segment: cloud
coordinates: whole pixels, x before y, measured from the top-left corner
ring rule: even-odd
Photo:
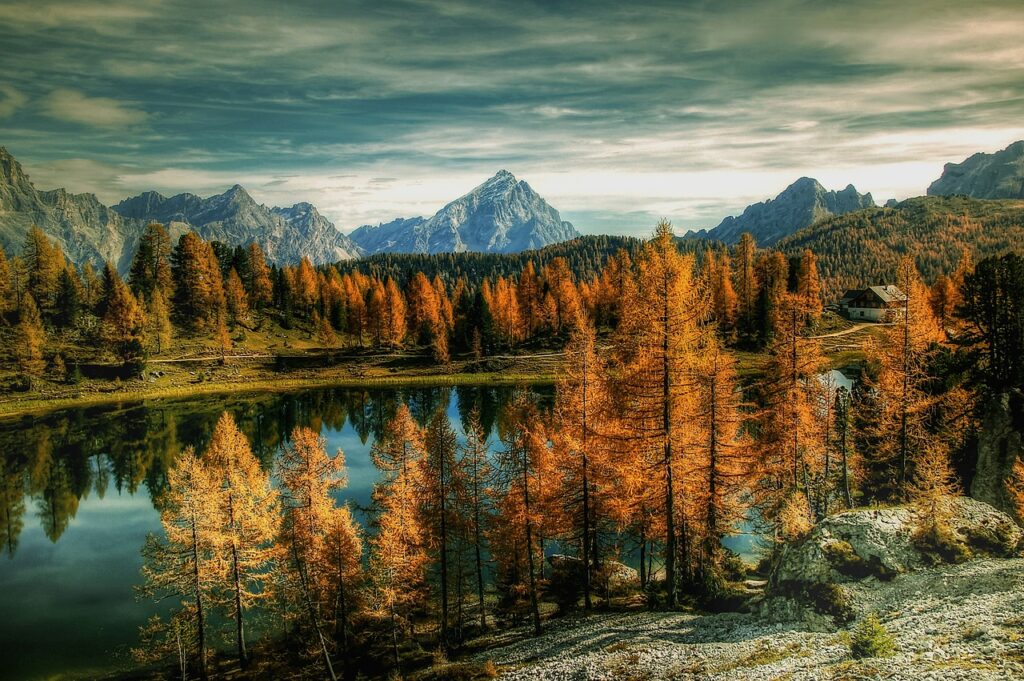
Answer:
[[[43,101],[44,113],[53,119],[94,127],[121,127],[132,126],[143,122],[149,117],[146,112],[116,100],[104,97],[89,97],[78,91],[65,88],[57,88]]]
[[[851,183],[881,199],[923,192],[945,161],[960,160],[973,151],[997,149],[1024,136],[1024,11],[1017,0],[980,0],[968,8],[958,0],[852,0],[843,3],[773,0],[755,3],[687,3],[670,0],[611,1],[487,0],[347,0],[344,4],[297,0],[285,7],[275,0],[109,0],[13,0],[0,7],[0,69],[7,85],[48,115],[5,127],[5,142],[42,168],[68,158],[93,160],[107,168],[101,189],[107,195],[153,189],[213,193],[239,181],[266,202],[284,205],[307,199],[341,227],[434,210],[505,166],[528,181],[582,229],[640,229],[664,213],[680,226],[708,227],[747,204],[773,196],[800,175],[812,175],[833,188]],[[96,186],[82,165],[77,174],[58,184]],[[13,99],[0,90],[0,115]]]
[[[0,84],[0,119],[11,116],[27,102],[27,97],[14,88],[8,85]]]

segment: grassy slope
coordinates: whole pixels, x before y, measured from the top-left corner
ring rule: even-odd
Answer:
[[[548,351],[501,356],[480,362],[456,357],[448,367],[439,367],[419,348],[396,354],[373,354],[353,348],[338,352],[337,362],[327,367],[275,371],[272,358],[275,353],[297,357],[324,352],[306,332],[268,327],[265,331],[236,334],[233,354],[222,366],[216,349],[207,338],[178,338],[170,352],[150,359],[145,378],[122,381],[87,379],[73,386],[45,378],[37,381],[31,392],[0,392],[0,418],[98,404],[228,393],[276,392],[321,387],[394,387],[424,385],[506,385],[554,382],[562,356],[560,352]],[[861,360],[860,342],[875,330],[868,328],[824,342],[832,367],[848,366]],[[760,373],[765,357],[762,353],[736,352],[739,374],[752,379]],[[87,350],[64,345],[60,352],[69,359]],[[831,320],[822,328],[830,330],[843,322]],[[0,372],[0,382],[11,379],[13,372]]]

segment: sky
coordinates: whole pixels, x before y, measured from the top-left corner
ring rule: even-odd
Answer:
[[[401,216],[429,215],[503,168],[526,180],[583,233],[649,234],[658,218],[667,216],[679,229],[709,227],[753,202],[774,196],[800,176],[815,177],[831,190],[853,184],[879,201],[921,195],[947,162],[1003,148],[1024,135],[1024,3],[937,0],[700,2],[417,0],[325,1],[281,0],[0,0],[0,143],[20,160],[36,186],[94,193],[107,204],[146,190],[213,195],[238,182],[268,206],[310,201],[343,231]]]

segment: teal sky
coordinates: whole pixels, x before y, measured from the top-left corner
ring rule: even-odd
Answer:
[[[1024,6],[1019,2],[805,2],[774,0],[759,2],[446,1],[304,2],[148,0],[129,1],[0,0],[0,142],[20,160],[37,186],[94,192],[108,204],[141,191],[216,193],[240,182],[261,202],[283,206],[308,199],[344,231],[365,223],[432,212],[504,167],[526,180],[583,232],[646,233],[661,215],[684,227],[713,226],[748,203],[773,196],[802,174],[816,177],[831,189],[852,183],[881,201],[921,194],[946,163],[1024,139]]]

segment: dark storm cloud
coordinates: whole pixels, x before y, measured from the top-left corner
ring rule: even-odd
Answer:
[[[1018,3],[876,2],[482,2],[207,2],[142,0],[135,2],[6,2],[0,6],[0,138],[40,182],[96,191],[108,201],[148,188],[213,192],[240,181],[269,203],[311,200],[343,228],[400,214],[429,212],[503,166],[526,178],[557,207],[590,231],[635,231],[661,213],[687,225],[704,225],[780,190],[799,175],[815,174],[827,185],[855,184],[880,196],[920,192],[944,162],[1019,139],[1024,102],[1024,13]]]

